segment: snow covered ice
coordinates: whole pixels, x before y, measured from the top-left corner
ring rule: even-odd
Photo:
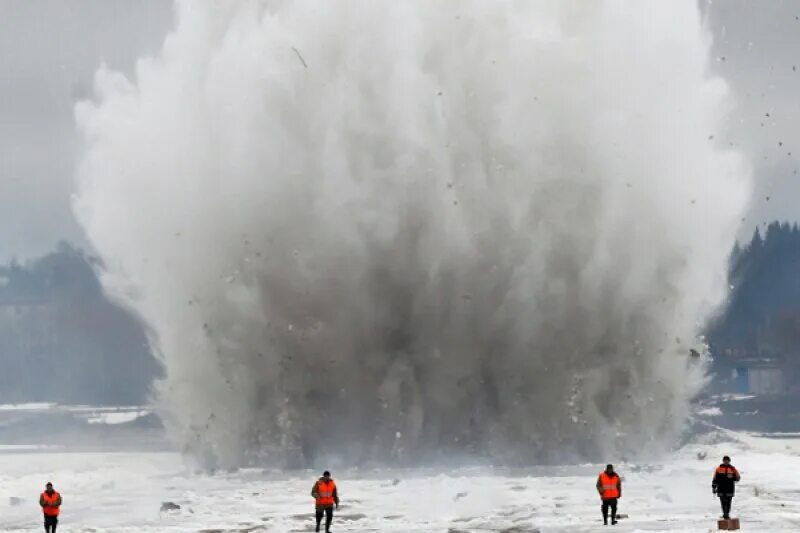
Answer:
[[[190,473],[176,453],[90,452],[0,453],[0,531],[40,531],[37,498],[45,479],[52,480],[64,496],[63,531],[107,533],[140,532],[269,532],[312,531],[313,502],[308,493],[319,472],[307,470],[286,472],[252,469],[209,476]],[[333,531],[462,532],[583,532],[604,531],[594,484],[603,465],[581,465],[511,469],[476,468],[439,472],[416,469],[334,470],[343,503],[335,518]],[[800,525],[800,476],[800,437],[773,438],[728,432],[719,444],[691,444],[656,463],[617,464],[625,482],[620,512],[628,515],[612,531],[666,531],[704,533],[714,529],[720,506],[710,489],[711,475],[723,454],[729,454],[743,475],[734,502],[734,516],[741,517],[743,530],[756,532],[797,531]],[[158,512],[165,501],[182,506],[179,511]],[[697,451],[707,451],[707,460],[697,460]],[[11,505],[10,497],[22,498],[22,505]]]

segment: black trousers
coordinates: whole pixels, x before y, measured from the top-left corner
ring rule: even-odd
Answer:
[[[720,501],[724,518],[729,518],[732,503],[733,495],[731,494],[719,494]]]
[[[328,505],[330,506],[318,507],[316,509],[316,531],[320,531],[320,525],[324,514],[326,519],[325,530],[326,532],[329,531],[332,522],[333,514],[333,505]]]
[[[603,515],[604,523],[607,523],[608,519],[608,515],[609,507],[611,510],[611,516],[612,522],[616,522],[617,504],[617,498],[613,498],[609,499],[603,499],[602,504],[601,510]]]
[[[44,515],[44,524],[45,532],[50,533],[55,533],[58,521],[57,517],[53,516]]]

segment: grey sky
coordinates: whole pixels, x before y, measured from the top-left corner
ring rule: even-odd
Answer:
[[[172,3],[168,0],[0,0],[0,258],[33,256],[49,251],[58,240],[66,239],[85,246],[81,231],[71,213],[69,201],[73,188],[73,176],[78,146],[73,117],[74,101],[89,94],[93,73],[102,61],[116,69],[131,72],[137,57],[157,51],[172,22]]]
[[[755,225],[774,220],[800,221],[800,2],[781,0],[758,2],[743,0],[719,0],[708,3],[711,26],[714,32],[715,69],[729,82],[737,103],[728,131],[717,136],[717,142],[731,143],[749,156],[755,169],[755,189],[752,208],[741,234],[749,236]]]
[[[130,73],[138,57],[156,52],[172,22],[172,6],[170,0],[0,0],[0,260],[13,256],[25,258],[49,251],[57,240],[67,239],[85,247],[85,242],[72,215],[69,203],[78,146],[72,112],[73,102],[89,93],[93,72],[101,62]],[[745,0],[730,0],[708,3],[704,2],[715,37],[715,68],[730,82],[737,104],[729,131],[713,132],[715,142],[735,145],[749,156],[756,168],[756,190],[751,211],[742,234],[750,234],[754,224],[774,219],[800,220],[800,177],[797,173],[800,154],[800,3],[785,1],[754,2]]]

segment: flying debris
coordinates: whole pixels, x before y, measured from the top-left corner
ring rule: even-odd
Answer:
[[[308,66],[305,61],[303,57],[297,48],[293,47],[292,46],[292,50],[293,50],[305,69],[308,69]]]
[[[82,137],[76,213],[103,262],[105,287],[145,320],[166,369],[156,397],[170,438],[210,470],[257,464],[302,467],[330,460],[330,442],[340,464],[419,463],[474,456],[493,464],[620,457],[668,450],[683,430],[691,399],[705,383],[706,368],[686,364],[688,346],[698,346],[702,324],[724,300],[728,253],[750,198],[750,165],[735,151],[697,140],[724,130],[731,97],[708,67],[714,56],[697,2],[608,2],[599,18],[594,10],[556,10],[551,2],[470,2],[460,22],[447,2],[360,2],[357,9],[343,9],[340,2],[225,3],[177,1],[178,21],[163,49],[131,78],[104,69],[97,73],[95,95],[75,112]],[[582,375],[580,389],[569,407],[575,375]],[[415,28],[401,42],[397,28]],[[364,28],[368,37],[355,37],[351,28]],[[688,199],[704,209],[686,209]]]

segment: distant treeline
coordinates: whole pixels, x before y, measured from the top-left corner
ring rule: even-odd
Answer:
[[[709,326],[708,337],[713,352],[723,363],[727,360],[765,358],[777,359],[783,362],[787,370],[800,363],[800,357],[795,357],[800,351],[800,230],[797,225],[775,223],[770,224],[764,233],[757,229],[749,243],[742,247],[736,246],[731,254],[729,279],[732,287],[728,304],[721,315]]]
[[[13,261],[6,265],[0,265],[0,403],[40,401],[85,404],[138,404],[146,401],[153,379],[161,373],[160,366],[151,354],[144,326],[130,313],[107,299],[102,290],[95,270],[96,262],[77,249],[66,243],[60,243],[56,252],[24,264]]]

